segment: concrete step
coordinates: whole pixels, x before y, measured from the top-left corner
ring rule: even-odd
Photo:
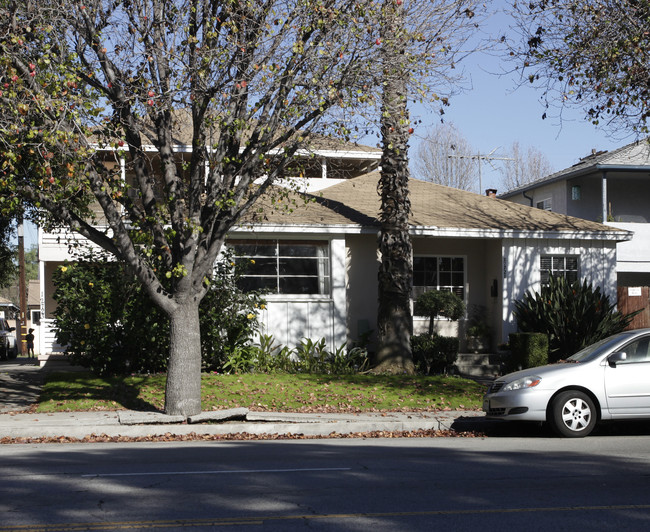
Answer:
[[[457,373],[462,376],[481,377],[494,377],[499,376],[503,373],[500,365],[461,365],[456,364],[454,367]]]
[[[502,375],[502,360],[501,355],[494,353],[459,353],[454,365],[457,372],[462,375],[477,377],[494,376]]]
[[[502,361],[502,357],[500,354],[492,353],[459,353],[457,356],[456,363],[465,364],[472,364],[476,365],[487,364],[500,364]]]

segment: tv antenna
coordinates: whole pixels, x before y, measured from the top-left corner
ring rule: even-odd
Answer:
[[[500,148],[498,147],[486,154],[477,153],[472,155],[448,155],[449,158],[469,159],[478,161],[479,187],[479,194],[483,194],[482,175],[482,162],[485,161],[496,171],[496,167],[492,164],[492,161],[515,161],[515,158],[495,156],[494,153]],[[450,149],[456,149],[453,144]]]

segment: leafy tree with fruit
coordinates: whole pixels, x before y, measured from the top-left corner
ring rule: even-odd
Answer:
[[[0,209],[7,211],[21,204],[45,229],[68,227],[126,264],[156,306],[170,318],[170,342],[165,407],[167,414],[193,415],[200,411],[201,342],[198,307],[209,289],[212,270],[229,230],[245,216],[262,215],[253,207],[260,196],[271,192],[272,186],[316,134],[350,138],[356,124],[350,116],[366,111],[370,118],[384,79],[377,57],[385,43],[377,36],[382,6],[393,3],[413,10],[419,3],[432,9],[448,4],[439,1],[307,0],[1,0],[0,5]],[[428,44],[409,56],[409,83],[413,85],[422,69],[430,72],[454,55],[444,38],[453,24],[439,25],[439,34],[423,31],[418,17],[401,39]],[[458,0],[447,17],[470,14],[472,3]],[[416,94],[433,94],[424,84]]]
[[[201,345],[198,306],[209,289],[211,272],[228,232],[283,173],[297,151],[308,146],[311,134],[347,133],[345,111],[363,106],[369,97],[367,88],[377,82],[371,68],[378,48],[367,29],[374,12],[373,2],[353,0],[257,1],[209,0],[11,0],[0,3],[0,120],[2,209],[25,201],[46,228],[69,227],[129,266],[152,300],[170,319],[170,346],[165,412],[188,415],[200,412]],[[178,146],[192,146],[190,154]]]

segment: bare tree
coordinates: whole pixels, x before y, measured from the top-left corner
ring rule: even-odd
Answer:
[[[472,157],[475,153],[474,149],[453,123],[446,123],[438,126],[427,134],[419,145],[414,163],[414,175],[419,179],[463,190],[471,190],[476,187],[477,163]]]
[[[510,190],[550,175],[553,171],[552,165],[546,156],[539,150],[531,145],[526,151],[521,148],[519,142],[514,141],[500,168],[505,189]]]

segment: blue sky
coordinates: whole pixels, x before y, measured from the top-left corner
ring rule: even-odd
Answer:
[[[590,153],[592,149],[603,150],[615,149],[633,141],[635,137],[617,133],[617,138],[612,138],[584,119],[584,113],[575,109],[563,109],[563,121],[551,116],[543,121],[541,117],[545,110],[540,100],[541,93],[527,84],[518,88],[516,77],[511,75],[499,76],[495,74],[506,70],[503,58],[494,54],[478,54],[461,63],[467,76],[467,84],[470,89],[450,99],[451,105],[445,109],[444,121],[455,125],[476,151],[485,154],[499,147],[495,155],[504,154],[516,140],[524,150],[533,145],[547,156],[555,171],[569,167]],[[415,156],[419,140],[432,128],[440,123],[440,116],[419,106],[412,109],[412,118],[422,119],[411,141],[411,160]],[[494,35],[509,34],[510,19],[503,13],[489,20],[486,30]],[[490,187],[503,189],[499,181],[501,176],[483,163],[483,189]],[[557,109],[551,109],[548,115],[557,114]],[[497,0],[498,4],[504,5],[503,0]]]

